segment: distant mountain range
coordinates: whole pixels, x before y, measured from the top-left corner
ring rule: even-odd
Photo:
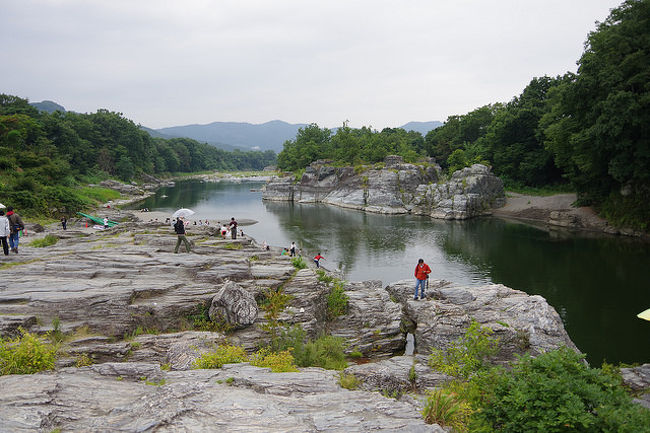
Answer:
[[[307,124],[292,124],[279,120],[275,120],[261,124],[255,124],[240,122],[215,122],[204,125],[190,125],[170,127],[153,130],[143,128],[153,134],[162,134],[165,138],[174,137],[185,137],[208,143],[224,149],[226,145],[247,150],[272,150],[277,153],[281,151],[285,141],[295,139],[299,129],[308,126]],[[410,122],[399,127],[408,131],[416,131],[424,134],[444,124],[438,121],[430,121],[428,122]],[[331,128],[334,132],[339,128]]]
[[[272,150],[278,153],[282,150],[285,141],[295,139],[299,129],[308,126],[307,124],[292,124],[278,120],[274,120],[261,124],[254,124],[243,122],[215,122],[203,125],[196,124],[153,129],[141,126],[141,129],[147,132],[153,137],[158,137],[166,139],[184,137],[211,144],[219,148],[230,151],[236,149],[245,151],[254,150]],[[427,122],[410,122],[398,127],[410,131],[417,131],[423,135],[444,124],[438,121],[429,121]],[[64,107],[52,101],[44,101],[29,104],[40,110],[51,113],[57,110],[64,112],[66,111]],[[333,133],[339,128],[332,128]]]

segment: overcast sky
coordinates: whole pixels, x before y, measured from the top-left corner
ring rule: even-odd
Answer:
[[[102,108],[120,112],[135,122],[152,128],[218,121],[264,122],[277,119],[293,123],[317,123],[322,127],[338,126],[347,119],[351,126],[394,127],[410,121],[446,120],[449,115],[463,114],[485,104],[506,101],[519,94],[533,77],[574,71],[588,33],[622,1],[606,0],[441,0],[418,1],[344,0],[258,0],[183,0],[0,0],[0,92],[20,96],[31,101],[52,100],[70,110],[90,113]]]

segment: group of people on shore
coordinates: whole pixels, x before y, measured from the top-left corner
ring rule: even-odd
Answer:
[[[22,218],[14,211],[13,207],[7,207],[6,212],[2,209],[0,209],[0,242],[2,245],[3,252],[5,256],[9,255],[9,251],[11,251],[18,255],[18,247],[21,234],[25,228]]]
[[[173,226],[176,234],[177,234],[177,242],[174,251],[177,254],[179,250],[181,243],[183,243],[188,254],[192,250],[186,236],[186,227],[191,223],[185,220],[184,216],[179,216]],[[234,217],[232,217],[228,225],[229,226],[223,225],[218,221],[217,224],[220,228],[220,234],[224,240],[228,231],[230,231],[232,239],[237,239],[237,230],[238,224]],[[207,219],[204,224],[201,221],[200,225],[210,225]],[[244,236],[243,231],[241,231],[241,236]],[[198,224],[195,220],[194,225]]]

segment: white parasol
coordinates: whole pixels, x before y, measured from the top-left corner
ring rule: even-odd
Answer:
[[[196,213],[190,209],[185,208],[181,208],[174,212],[175,213],[171,216],[174,218],[183,217],[187,217],[191,216]]]
[[[0,204],[0,209],[3,209],[7,207],[1,203]]]

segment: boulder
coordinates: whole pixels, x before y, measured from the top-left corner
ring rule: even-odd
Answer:
[[[332,335],[342,337],[348,345],[347,351],[361,351],[365,356],[374,357],[384,357],[403,352],[406,344],[406,335],[401,326],[401,305],[393,301],[383,288],[381,281],[375,280],[355,283],[347,283],[344,287],[345,293],[348,297],[348,305],[347,312],[333,320],[328,327]]]
[[[254,297],[240,286],[234,282],[228,281],[222,287],[217,294],[213,297],[209,311],[209,316],[211,320],[219,322],[223,321],[230,327],[234,329],[243,328],[252,324],[257,319],[258,311],[258,307]]]
[[[421,391],[439,386],[452,379],[451,377],[434,371],[427,365],[426,358],[410,356],[396,356],[391,358],[352,366],[345,369],[344,373],[354,375],[361,383],[360,388],[365,390],[381,392],[388,395],[395,396],[415,390]]]
[[[650,362],[639,366],[628,368],[621,368],[620,370],[624,385],[633,391],[638,396],[634,401],[648,409],[650,409]]]
[[[404,280],[390,285],[385,288],[393,297],[402,303],[405,319],[413,329],[418,353],[429,354],[432,348],[445,349],[452,342],[462,336],[473,318],[481,325],[493,329],[495,337],[499,338],[499,352],[497,360],[514,360],[514,354],[529,352],[534,355],[563,346],[577,350],[564,328],[561,318],[542,296],[532,295],[497,284],[491,284],[478,287],[456,287],[447,282],[431,280],[426,300],[413,301],[412,297],[413,291],[413,280]]]

